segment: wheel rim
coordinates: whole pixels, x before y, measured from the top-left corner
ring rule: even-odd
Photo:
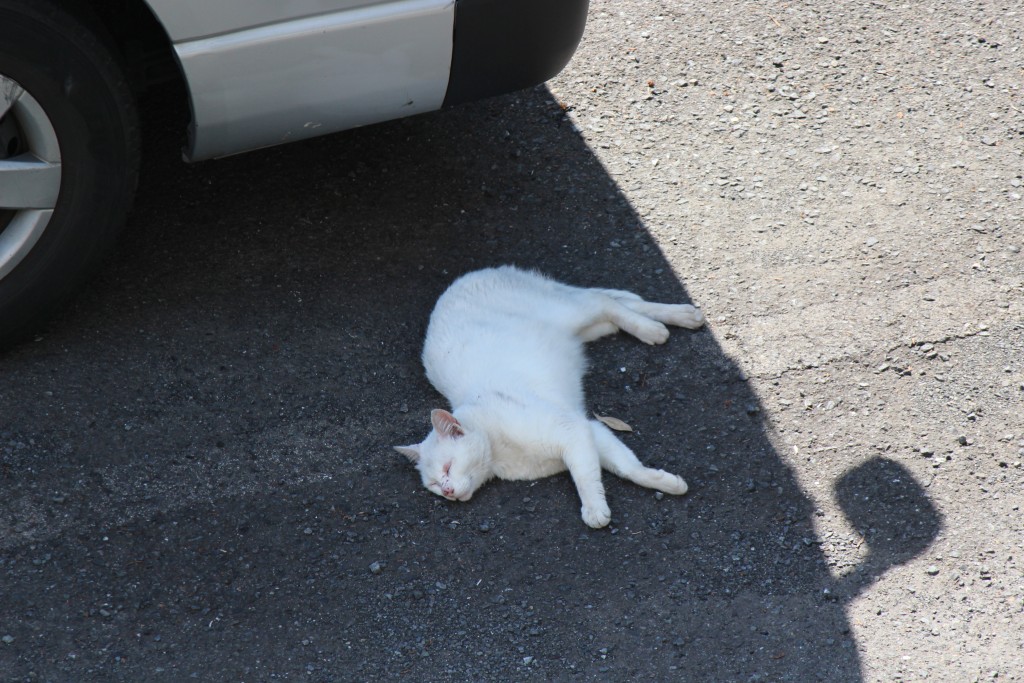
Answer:
[[[53,214],[61,184],[61,157],[57,137],[49,118],[42,107],[27,91],[11,78],[0,73],[0,279],[4,278],[27,256],[44,232]]]

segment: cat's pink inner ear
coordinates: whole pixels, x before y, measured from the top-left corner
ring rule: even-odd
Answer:
[[[441,409],[436,409],[431,412],[431,419],[433,427],[441,436],[455,438],[460,437],[464,435],[464,431],[458,420],[448,411]]]
[[[407,457],[411,462],[415,463],[419,461],[420,455],[420,445],[411,445],[409,446],[398,446],[394,447],[396,451]]]

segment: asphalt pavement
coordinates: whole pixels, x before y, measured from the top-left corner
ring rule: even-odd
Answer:
[[[570,66],[547,86],[451,110],[217,161],[187,166],[178,160],[183,112],[158,92],[146,101],[145,165],[137,204],[116,253],[70,308],[35,338],[0,358],[0,679],[15,681],[668,681],[1021,680],[1024,396],[1022,298],[1022,13],[1008,2],[984,7],[864,5],[593,2],[585,41]],[[444,404],[423,377],[419,354],[431,305],[448,284],[463,272],[504,263],[535,268],[571,284],[632,290],[652,300],[698,304],[710,319],[702,331],[674,330],[668,344],[651,348],[623,335],[590,345],[589,406],[633,425],[625,440],[647,464],[680,473],[692,487],[684,498],[661,496],[605,474],[613,522],[603,531],[585,527],[570,478],[488,483],[469,503],[450,503],[424,490],[413,468],[390,448],[424,436],[430,409]]]

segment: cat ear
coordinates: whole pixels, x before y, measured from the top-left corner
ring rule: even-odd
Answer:
[[[447,437],[456,438],[464,435],[464,431],[458,420],[450,412],[440,409],[436,409],[431,411],[431,419],[434,429],[443,437]]]
[[[395,446],[395,450],[408,458],[411,463],[418,463],[420,456],[420,446],[418,445],[402,446]]]

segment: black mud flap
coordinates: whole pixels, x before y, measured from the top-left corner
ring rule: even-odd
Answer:
[[[452,66],[444,107],[530,87],[542,83],[560,72],[572,57],[582,36],[586,21],[589,0],[456,0]]]

